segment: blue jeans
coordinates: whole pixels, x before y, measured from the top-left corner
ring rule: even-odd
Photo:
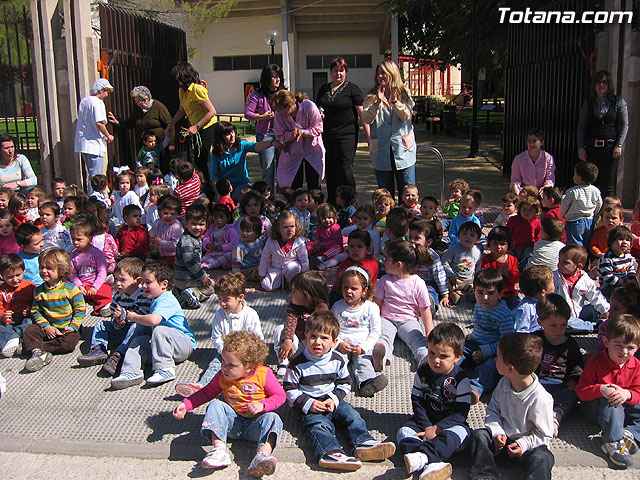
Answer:
[[[602,430],[602,441],[606,443],[615,442],[623,438],[622,431],[623,427],[633,433],[636,441],[640,441],[640,405],[631,406],[627,404],[613,408],[605,398],[600,398],[595,400],[584,402],[582,404],[586,418],[598,423]]]
[[[587,247],[592,231],[593,218],[578,219],[580,220],[571,221],[567,220],[565,227],[567,238],[567,245],[574,244],[581,245]]]
[[[14,314],[15,316],[14,321],[9,324],[0,324],[0,349],[4,348],[8,341],[13,338],[17,338],[22,339],[24,331],[28,326],[32,324],[32,321],[30,317],[23,317],[18,314]]]
[[[198,382],[202,387],[206,386],[220,370],[221,368],[221,355],[216,351],[214,358],[210,362],[206,371],[203,373]]]
[[[374,170],[379,188],[386,188],[391,194],[393,198],[395,196],[394,179],[398,193],[397,198],[399,198],[405,184],[416,184],[416,177],[415,164],[411,166],[400,170],[381,171],[383,170]]]
[[[124,356],[132,340],[136,337],[143,335],[151,336],[152,328],[135,323],[126,325],[122,328],[117,328],[114,322],[110,320],[102,320],[95,325],[93,331],[91,341],[91,347],[97,345],[101,345],[106,352],[109,345],[119,345],[115,350]]]
[[[576,393],[568,388],[566,383],[559,379],[544,377],[538,377],[540,383],[550,395],[551,394],[554,400],[554,409],[561,408],[562,410],[562,419],[573,409],[577,402],[577,397]]]
[[[469,374],[471,389],[477,392],[481,396],[485,391],[490,392],[494,389],[500,376],[497,371],[495,357],[491,357],[483,360],[480,364],[476,364],[472,358],[472,353],[481,348],[476,340],[468,339],[465,343],[463,357],[457,364],[464,367],[467,371],[472,370]]]
[[[524,268],[526,268],[529,262],[529,260],[532,255],[533,250],[533,246],[528,246],[523,249],[519,250],[512,250],[508,252],[517,258],[518,262],[519,271],[522,272]]]
[[[256,417],[245,417],[238,414],[229,404],[217,399],[213,399],[209,404],[202,424],[201,433],[207,440],[211,440],[211,434],[213,434],[219,439],[226,443],[227,436],[233,439],[240,439],[257,442],[258,449],[268,441],[269,435],[273,434],[275,438],[274,448],[277,443],[283,428],[282,421],[276,412],[269,412],[261,414]]]
[[[275,174],[280,153],[275,147],[271,147],[259,153],[258,154],[262,171],[262,180],[267,183],[272,193],[275,193]],[[273,131],[269,131],[266,135],[256,134],[256,141],[258,142],[274,140],[274,136]]]
[[[93,192],[90,180],[93,176],[104,173],[104,155],[94,155],[86,153],[81,153],[81,157],[87,166],[89,178],[87,180],[88,188],[88,192],[90,196]]]
[[[351,445],[352,450],[369,440],[373,440],[373,438],[369,433],[364,421],[358,412],[347,402],[343,400],[338,405],[334,411],[322,414],[316,413],[312,413],[302,414],[302,427],[310,433],[315,453],[319,458],[332,451],[337,450],[343,450],[335,435],[335,426],[346,427],[346,432]]]

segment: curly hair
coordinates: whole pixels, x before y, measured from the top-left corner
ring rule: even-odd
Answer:
[[[238,272],[239,273],[228,273],[217,279],[214,286],[214,290],[217,296],[227,296],[238,297],[245,293],[246,280],[243,274]]]
[[[265,342],[252,332],[244,331],[234,331],[223,337],[223,350],[232,353],[237,356],[245,368],[249,369],[253,369],[263,364],[269,352],[268,348]]]

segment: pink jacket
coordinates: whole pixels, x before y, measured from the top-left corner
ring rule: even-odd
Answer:
[[[316,230],[316,242],[321,242],[325,247],[321,255],[324,255],[337,249],[341,252],[343,248],[344,240],[342,234],[342,230],[339,224],[336,223],[327,229],[319,225]]]
[[[309,264],[308,255],[305,242],[301,236],[294,240],[291,250],[285,254],[279,244],[278,240],[268,239],[263,250],[259,266],[259,276],[266,276],[269,271],[280,270],[285,264],[296,261],[301,265],[303,271],[309,270]]]
[[[233,224],[228,224],[223,228],[224,232],[224,241],[222,244],[222,251],[212,252],[207,251],[207,246],[217,244],[214,237],[214,229],[216,228],[213,224],[209,226],[203,238],[203,249],[208,254],[213,254],[215,257],[232,251],[236,247],[239,242],[239,236]]]
[[[535,164],[527,149],[525,151],[517,155],[512,162],[511,179],[510,188],[517,184],[520,187],[524,185],[534,185],[539,189],[546,186],[553,186],[555,183],[555,163],[552,155],[542,149]]]
[[[149,233],[150,237],[158,237],[161,239],[161,243],[159,247],[159,252],[161,256],[166,257],[175,256],[176,252],[176,246],[184,230],[182,226],[178,220],[176,220],[170,225],[165,225],[162,219],[157,219],[154,223]]]

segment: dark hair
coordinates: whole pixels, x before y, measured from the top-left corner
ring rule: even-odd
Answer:
[[[483,268],[475,273],[473,282],[474,288],[480,287],[488,289],[495,287],[498,292],[503,292],[503,278],[501,273],[497,269],[491,268]]]
[[[412,272],[417,265],[419,265],[419,258],[417,250],[411,242],[399,238],[393,240],[386,244],[385,249],[385,255],[390,258],[394,262],[402,262],[405,271]]]
[[[154,132],[150,130],[147,130],[143,132],[141,136],[142,142],[144,143],[151,137],[156,137],[156,141],[157,140],[157,136]]]
[[[324,203],[319,205],[316,211],[316,215],[318,220],[320,220],[331,217],[338,221],[338,216],[337,212],[332,205],[327,203]]]
[[[246,204],[252,199],[255,199],[260,205],[260,214],[264,214],[265,207],[266,201],[262,195],[257,192],[252,190],[247,190],[249,191],[244,192],[240,197],[239,205],[240,211],[243,215],[247,215],[245,208]]]
[[[586,184],[591,185],[597,179],[599,170],[597,166],[594,163],[582,161],[579,161],[574,168],[576,173]]]
[[[508,248],[510,251],[513,245],[513,240],[511,231],[507,227],[501,226],[496,226],[491,229],[488,235],[487,239],[489,246],[493,242],[504,242],[508,244]]]
[[[26,205],[28,208],[28,201],[26,196],[22,193],[16,192],[13,196],[9,201],[8,205],[8,209],[15,215],[19,209],[24,208]]]
[[[126,257],[118,261],[114,269],[114,274],[122,273],[123,272],[129,275],[131,278],[136,279],[140,277],[144,264],[140,258],[134,257]]]
[[[279,213],[273,222],[270,234],[270,238],[277,241],[281,241],[281,235],[279,230],[281,223],[287,219],[294,218],[295,228],[294,238],[299,238],[304,234],[303,227],[296,214],[289,210],[285,210]]]
[[[52,189],[54,188],[56,183],[61,183],[66,185],[66,182],[64,178],[59,177],[56,177],[51,181],[51,185]]]
[[[464,333],[460,327],[453,323],[446,322],[436,325],[427,337],[427,342],[436,345],[442,344],[452,348],[455,356],[462,357],[464,352],[465,337]]]
[[[240,231],[250,231],[254,233],[259,237],[261,236],[262,232],[262,224],[261,220],[257,217],[253,217],[245,216],[240,223]]]
[[[562,248],[559,252],[559,257],[563,255],[577,265],[582,264],[584,268],[588,258],[588,254],[586,249],[581,245],[574,244],[570,244]]]
[[[28,223],[24,223],[19,225],[15,231],[14,236],[17,244],[21,247],[28,245],[30,243],[33,236],[40,233],[40,230],[32,224]]]
[[[596,85],[600,82],[602,78],[607,78],[608,87],[607,96],[612,98],[615,94],[614,83],[611,74],[606,70],[601,70],[596,72],[592,79],[591,92],[592,95],[595,95],[595,89]]]
[[[4,272],[8,270],[13,271],[17,269],[25,270],[24,260],[17,254],[4,254],[0,259],[0,273]]]
[[[542,129],[536,128],[531,128],[526,132],[527,138],[529,135],[533,135],[537,137],[543,142],[545,141],[545,135]]]
[[[553,280],[553,273],[548,266],[540,265],[533,265],[525,268],[520,274],[519,281],[520,289],[525,296],[532,297],[538,297],[542,292]]]
[[[501,338],[498,343],[498,349],[501,353],[503,362],[508,365],[512,365],[521,375],[531,375],[538,367],[542,358],[543,348],[543,341],[541,337],[533,334],[525,333],[509,333]]]
[[[174,65],[171,71],[172,76],[181,82],[183,90],[187,90],[192,83],[200,84],[199,74],[191,64],[186,62],[181,62],[175,65]]]
[[[141,208],[137,205],[133,204],[128,204],[130,205],[126,205],[122,210],[122,213],[123,217],[129,216],[135,212],[142,213],[142,212]]]
[[[188,161],[184,160],[179,162],[176,169],[177,177],[181,180],[186,181],[190,180],[193,176],[195,169],[194,165]]]
[[[84,208],[84,200],[82,197],[76,196],[69,196],[64,199],[63,205],[69,202],[73,204],[78,211],[79,214]]]
[[[266,181],[260,180],[252,184],[251,189],[263,195],[265,194],[267,190],[271,190],[269,185]],[[272,192],[270,193],[274,193],[276,192]]]
[[[471,189],[473,190],[468,190],[465,194],[465,195],[469,195],[474,198],[475,207],[478,208],[482,203],[483,199],[483,195],[481,191],[476,189]]]
[[[232,186],[230,181],[228,179],[223,177],[216,180],[215,189],[218,194],[222,196],[228,196],[231,191]]]
[[[329,306],[329,296],[327,284],[325,278],[317,271],[312,270],[299,273],[291,280],[291,288],[299,291],[304,297],[306,301],[310,303],[310,307],[315,309],[323,303]]]
[[[91,185],[94,190],[101,192],[107,187],[108,183],[108,178],[103,174],[96,174],[98,175],[94,175],[91,179]]]
[[[60,214],[60,208],[57,202],[46,202],[39,206],[39,210],[44,209],[51,209],[57,218]]]
[[[520,197],[514,193],[513,192],[509,192],[504,195],[501,199],[501,203],[512,203],[517,207],[518,206],[520,201]]]
[[[607,244],[609,249],[611,249],[613,243],[617,240],[628,240],[633,242],[634,235],[629,228],[623,225],[618,225],[611,230],[608,235]]]
[[[627,312],[638,312],[640,308],[640,289],[637,285],[630,283],[626,283],[626,284],[615,289],[611,295],[612,299],[615,295],[618,300],[625,308]]]
[[[330,311],[319,311],[311,314],[305,323],[305,336],[311,332],[315,332],[329,334],[333,340],[337,339],[340,331],[340,325],[334,313]]]
[[[558,187],[552,186],[547,186],[542,189],[542,194],[545,195],[553,201],[554,205],[555,205],[561,202],[562,198],[562,193]]]
[[[375,287],[372,283],[371,274],[365,269],[367,276],[366,276],[360,271],[361,267],[356,268],[354,267],[347,267],[340,277],[337,279],[336,283],[339,290],[337,291],[341,291],[344,283],[344,280],[348,278],[354,277],[358,279],[363,289],[363,292],[361,298],[362,301],[370,300],[373,298]]]
[[[348,64],[344,58],[342,57],[336,57],[331,60],[330,65],[330,71],[334,69],[332,68],[338,67],[339,70],[344,69],[346,73],[347,71],[348,73]]]
[[[277,90],[285,89],[284,73],[279,65],[275,64],[269,64],[262,69],[260,77],[260,83],[258,91],[268,98],[273,93],[270,89],[271,81],[273,73],[277,73],[280,79],[280,84]]]
[[[550,293],[537,300],[536,307],[536,312],[540,320],[545,320],[553,315],[557,315],[567,320],[571,317],[571,308],[565,299],[561,295],[554,293]]]
[[[158,282],[167,281],[168,283],[168,291],[172,288],[173,284],[174,274],[174,270],[172,265],[166,262],[158,260],[147,260],[144,265],[142,272],[147,271],[152,272]]]
[[[223,158],[226,153],[224,137],[232,132],[236,134],[234,142],[231,147],[234,151],[240,149],[241,140],[239,136],[237,135],[235,127],[231,122],[221,121],[214,124],[213,134],[214,132],[213,148],[212,155],[218,158]]]
[[[409,225],[409,217],[407,213],[404,209],[400,207],[395,208],[391,209],[386,218],[386,223],[385,227],[397,238],[404,237],[408,231]]]
[[[423,219],[412,221],[409,227],[409,230],[416,231],[424,235],[426,240],[430,239],[434,241],[437,234],[436,228],[431,221]],[[416,261],[416,265],[419,266],[429,267],[433,265],[434,260],[429,251],[429,248],[423,245],[413,244],[417,258]]]
[[[559,218],[547,216],[542,219],[541,224],[541,228],[546,234],[549,240],[554,241],[558,241],[561,239],[565,229],[564,224]]]
[[[634,315],[628,314],[623,314],[610,318],[606,326],[605,337],[610,340],[622,337],[625,344],[626,343],[634,343],[637,345],[640,341],[640,321]]]
[[[12,142],[14,145],[15,148],[16,144],[16,139],[12,136],[6,133],[1,133],[0,136],[0,144],[7,142]]]
[[[362,241],[366,248],[371,248],[371,237],[368,231],[364,231],[359,229],[353,229],[349,234],[347,244],[352,240],[358,240]]]
[[[482,231],[479,225],[472,221],[467,221],[463,223],[459,227],[458,231],[458,235],[465,232],[470,232],[476,235],[478,239],[479,240],[482,236]]]
[[[422,198],[421,203],[431,202],[435,204],[437,208],[439,206],[439,202],[435,197],[427,195]]]
[[[325,197],[323,192],[319,189],[310,189],[310,194],[313,200],[316,205],[322,204],[324,201]]]
[[[355,204],[357,200],[357,192],[355,186],[349,185],[339,185],[336,190],[336,195],[341,197],[343,199],[345,206],[347,206]]]
[[[172,210],[180,214],[181,208],[181,203],[179,199],[170,195],[164,195],[158,199],[157,206],[158,204],[158,212],[167,209]]]
[[[274,194],[273,197],[272,202],[273,206],[276,211],[281,211],[287,208],[289,202],[285,196],[280,194]]]
[[[203,221],[207,221],[209,213],[207,209],[204,205],[200,204],[193,204],[186,208],[185,223],[192,221],[198,222]]]
[[[528,197],[522,198],[518,206],[518,214],[521,215],[521,211],[524,206],[529,206],[535,209],[535,217],[539,216],[541,209],[541,205],[538,199],[532,196],[526,196]]]
[[[211,209],[211,214],[212,218],[215,214],[221,214],[225,215],[228,224],[233,222],[232,221],[232,214],[230,208],[227,204],[215,204]]]
[[[74,234],[82,234],[90,238],[93,236],[93,228],[90,222],[84,219],[78,219],[71,225],[70,229],[70,233],[73,237]]]
[[[94,235],[100,235],[107,232],[109,228],[109,211],[103,202],[94,197],[91,197],[87,204],[86,208],[87,220],[92,224]]]
[[[14,228],[15,229],[18,225],[18,223],[13,212],[9,209],[8,208],[6,209],[0,210],[0,219],[3,220],[8,220],[10,223]]]
[[[310,192],[308,189],[304,188],[299,188],[295,190],[293,194],[293,200],[295,201],[296,198],[303,195],[306,195],[308,200],[312,199],[311,198]]]
[[[285,197],[287,201],[289,204],[293,202],[293,198],[294,189],[290,187],[282,187],[278,188],[277,193]]]

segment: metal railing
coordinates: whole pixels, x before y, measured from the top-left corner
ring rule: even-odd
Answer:
[[[438,158],[440,162],[440,204],[443,205],[445,197],[444,195],[445,191],[445,159],[440,150],[435,147],[426,145],[417,146],[416,153],[423,151],[428,151],[434,153]]]

